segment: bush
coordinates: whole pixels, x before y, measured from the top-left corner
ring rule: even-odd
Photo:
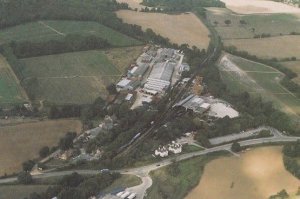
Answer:
[[[39,156],[42,158],[44,158],[48,156],[50,152],[50,150],[48,146],[44,146],[46,147],[41,148],[39,152]]]
[[[234,152],[238,152],[242,150],[242,149],[239,143],[237,142],[233,142],[232,147],[231,145],[231,150]]]

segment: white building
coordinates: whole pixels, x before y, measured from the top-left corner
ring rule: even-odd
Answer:
[[[176,154],[183,152],[182,151],[182,145],[178,143],[177,143],[174,141],[171,142],[173,143],[168,145],[168,150],[173,153]]]
[[[158,156],[163,157],[167,157],[168,155],[168,151],[166,147],[162,146],[163,147],[159,147],[156,151],[155,149],[155,155]]]

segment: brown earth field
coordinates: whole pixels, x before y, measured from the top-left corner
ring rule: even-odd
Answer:
[[[294,81],[298,84],[300,85],[300,61],[291,61],[289,62],[282,62],[282,66],[283,65],[291,70],[296,73],[297,73],[298,76],[292,80]]]
[[[295,57],[300,58],[300,36],[290,35],[288,36],[282,36],[266,38],[258,39],[241,39],[225,40],[224,42],[225,46],[235,46],[240,51],[247,51],[249,54],[264,58],[280,58]]]
[[[188,44],[190,47],[195,46],[201,49],[205,49],[208,47],[210,39],[209,36],[209,32],[205,25],[201,21],[197,16],[191,13],[180,14],[176,15],[171,15],[159,13],[152,13],[138,12],[127,10],[121,10],[117,12],[117,16],[127,23],[140,25],[144,29],[151,28],[154,32],[170,39],[170,41],[179,44]]]
[[[286,170],[285,170],[282,158],[282,147],[278,146],[274,146],[270,147],[262,147],[253,149],[243,154],[239,157],[234,156],[221,158],[214,160],[207,164],[199,184],[189,193],[185,199],[218,199],[216,198],[225,199],[267,199],[271,195],[275,194],[283,189],[290,193],[295,193],[300,185],[300,181]]]
[[[67,119],[62,120],[49,120],[45,121],[33,122],[10,126],[10,125],[0,127],[0,175],[9,174],[20,171],[22,163],[27,160],[39,157],[38,156],[39,150],[44,146],[49,146],[49,147],[57,145],[60,138],[64,136],[64,134],[70,131],[74,131],[80,133],[82,128],[82,124],[79,120]]]

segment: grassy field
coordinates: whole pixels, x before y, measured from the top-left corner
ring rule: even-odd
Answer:
[[[299,17],[291,14],[279,14],[257,15],[238,15],[225,8],[207,8],[207,16],[212,25],[214,24],[216,29],[220,35],[223,39],[230,39],[253,38],[257,34],[267,33],[273,36],[286,35],[292,32],[300,32],[300,22]],[[226,20],[230,20],[232,24],[227,25],[223,22]],[[240,20],[245,20],[246,24],[241,25]],[[217,25],[213,23],[217,22]]]
[[[182,44],[187,43],[191,47],[194,45],[201,49],[206,49],[208,46],[210,40],[209,36],[209,32],[205,25],[193,14],[189,13],[190,14],[169,15],[160,13],[152,13],[138,12],[126,10],[121,10],[117,12],[118,17],[124,20],[124,22],[132,24],[136,24],[142,26],[143,30],[145,30],[150,27],[154,32],[170,39],[170,41],[178,44]]]
[[[80,134],[82,126],[80,121],[76,120],[47,120],[49,121],[44,121],[28,123],[10,126],[11,125],[0,127],[0,152],[0,175],[9,174],[14,172],[18,172],[21,168],[21,163],[27,160],[38,157],[38,153],[40,149],[44,146],[55,146],[63,135],[69,131],[75,131]]]
[[[95,35],[103,38],[108,40],[112,45],[117,46],[124,46],[141,45],[141,42],[127,36],[109,28],[98,23],[94,22],[72,21],[39,21],[41,22],[36,22],[24,24],[13,27],[0,30],[0,43],[4,43],[10,41],[33,41],[55,40],[59,39],[63,37],[67,34]]]
[[[23,73],[26,78],[25,81],[29,81],[32,78],[37,78],[37,84],[34,90],[37,100],[45,100],[48,102],[58,104],[88,104],[93,102],[99,96],[106,97],[107,92],[105,87],[111,83],[116,82],[124,72],[125,68],[129,66],[132,61],[141,54],[141,47],[130,47],[128,48],[114,49],[102,51],[86,51],[53,55],[23,59],[25,66]]]
[[[1,186],[0,187],[0,199],[22,199],[29,196],[29,194],[33,192],[40,193],[44,191],[49,187],[45,185],[3,185]]]
[[[248,199],[265,199],[285,188],[290,193],[294,194],[297,190],[300,184],[299,180],[287,171],[284,168],[282,157],[282,147],[278,146],[273,146],[271,147],[263,147],[252,149],[242,154],[238,157],[232,156],[219,158],[208,163],[205,168],[200,182],[195,189],[193,189],[185,199],[198,199],[200,195],[203,198],[241,199],[239,198]]]
[[[209,156],[203,156],[178,162],[179,166],[178,165],[179,171],[176,176],[172,176],[168,171],[170,166],[164,167],[160,169],[154,171],[150,173],[153,183],[151,187],[147,190],[147,194],[146,199],[161,199],[165,198],[180,199],[185,197],[190,190],[198,184],[201,177],[203,173],[204,167],[208,162],[217,157],[221,155],[221,153],[216,154],[212,154]]]
[[[136,186],[142,183],[141,179],[133,175],[129,175],[125,174],[126,175],[121,175],[121,177],[113,182],[111,185],[103,190],[104,193],[108,193],[114,190],[115,189],[122,187],[125,188]]]
[[[0,54],[0,105],[11,104],[26,102],[27,100],[27,96],[25,92],[21,86],[17,78],[9,65],[4,57]]]
[[[254,95],[260,95],[264,99],[268,101],[272,101],[276,107],[289,114],[295,120],[300,121],[300,100],[278,83],[283,76],[283,74],[276,70],[268,66],[258,63],[243,59],[232,55],[226,54],[220,59],[219,65],[221,76],[224,82],[225,82],[229,89],[236,93],[246,91]]]
[[[300,85],[300,61],[292,61],[290,62],[282,62],[282,64],[286,67],[290,69],[296,73],[297,73],[298,77],[297,77],[294,79],[293,80]]]

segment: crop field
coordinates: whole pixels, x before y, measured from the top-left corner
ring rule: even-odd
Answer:
[[[44,146],[49,146],[49,147],[57,145],[60,138],[64,136],[64,134],[70,131],[81,132],[82,125],[79,120],[47,120],[49,121],[30,122],[17,125],[12,125],[4,126],[0,127],[0,152],[0,175],[9,174],[14,172],[18,172],[21,168],[21,165],[24,161],[38,157],[39,150]]]
[[[247,51],[249,54],[264,58],[282,58],[293,57],[300,58],[300,36],[277,36],[279,37],[274,37],[259,39],[245,39],[225,40],[224,42],[225,46],[235,46],[240,51]]]
[[[124,46],[141,45],[141,42],[127,36],[109,28],[96,22],[70,21],[40,21],[38,22],[28,23],[0,30],[0,44],[10,41],[32,41],[57,40],[62,38],[68,34],[94,35],[98,36],[109,41],[112,45],[117,46]]]
[[[204,198],[240,199],[266,199],[280,191],[284,189],[291,195],[297,192],[299,184],[299,180],[286,170],[283,164],[282,147],[278,146],[271,147],[264,147],[256,148],[241,154],[239,158],[234,156],[219,158],[208,163],[205,168],[199,184],[189,193],[185,199],[198,199],[200,195]]]
[[[294,94],[290,92],[280,84],[280,80],[285,76],[280,72],[268,66],[241,58],[232,55],[226,54],[220,59],[219,66],[221,76],[223,80],[226,84],[230,90],[237,93],[247,91],[253,95],[257,96],[260,95],[264,99],[268,101],[272,101],[276,107],[280,109],[290,115],[295,120],[299,122],[300,120],[300,101]]]
[[[189,13],[174,15],[170,15],[159,13],[152,13],[138,12],[126,10],[121,10],[117,12],[117,16],[122,19],[127,23],[140,25],[145,30],[150,27],[154,32],[170,39],[170,41],[179,44],[188,44],[190,47],[195,46],[201,49],[206,49],[208,46],[210,40],[209,36],[209,32],[205,25],[193,14]]]
[[[45,56],[23,59],[25,66],[23,73],[25,77],[25,81],[28,81],[33,78],[37,78],[37,84],[34,90],[37,100],[45,100],[48,102],[58,104],[90,104],[99,96],[105,97],[107,93],[106,86],[117,81],[123,73],[126,67],[141,53],[138,46],[138,49],[130,48],[115,49],[103,51],[86,51]]]
[[[260,14],[265,13],[263,14],[270,13],[300,13],[299,9],[293,6],[277,2],[266,0],[222,0],[226,5],[226,7],[230,9],[234,12],[241,14]]]
[[[17,78],[9,65],[4,57],[0,54],[0,105],[11,104],[21,103],[27,101],[27,96],[25,92],[21,86]]]
[[[207,16],[211,24],[215,25],[215,27],[222,38],[223,39],[234,39],[253,38],[257,34],[264,34],[262,33],[270,34],[273,36],[288,35],[292,32],[300,32],[300,18],[294,15],[290,14],[277,14],[255,15],[242,15],[236,14],[225,8],[207,8]],[[225,20],[231,20],[231,25],[225,25]],[[244,20],[247,24],[241,24],[239,20]]]
[[[292,61],[288,62],[282,62],[282,66],[283,65],[291,70],[296,73],[297,73],[298,76],[294,79],[293,80],[300,85],[300,61]]]
[[[21,199],[29,196],[32,192],[40,193],[46,190],[49,187],[46,185],[4,185],[0,186],[0,199]]]

